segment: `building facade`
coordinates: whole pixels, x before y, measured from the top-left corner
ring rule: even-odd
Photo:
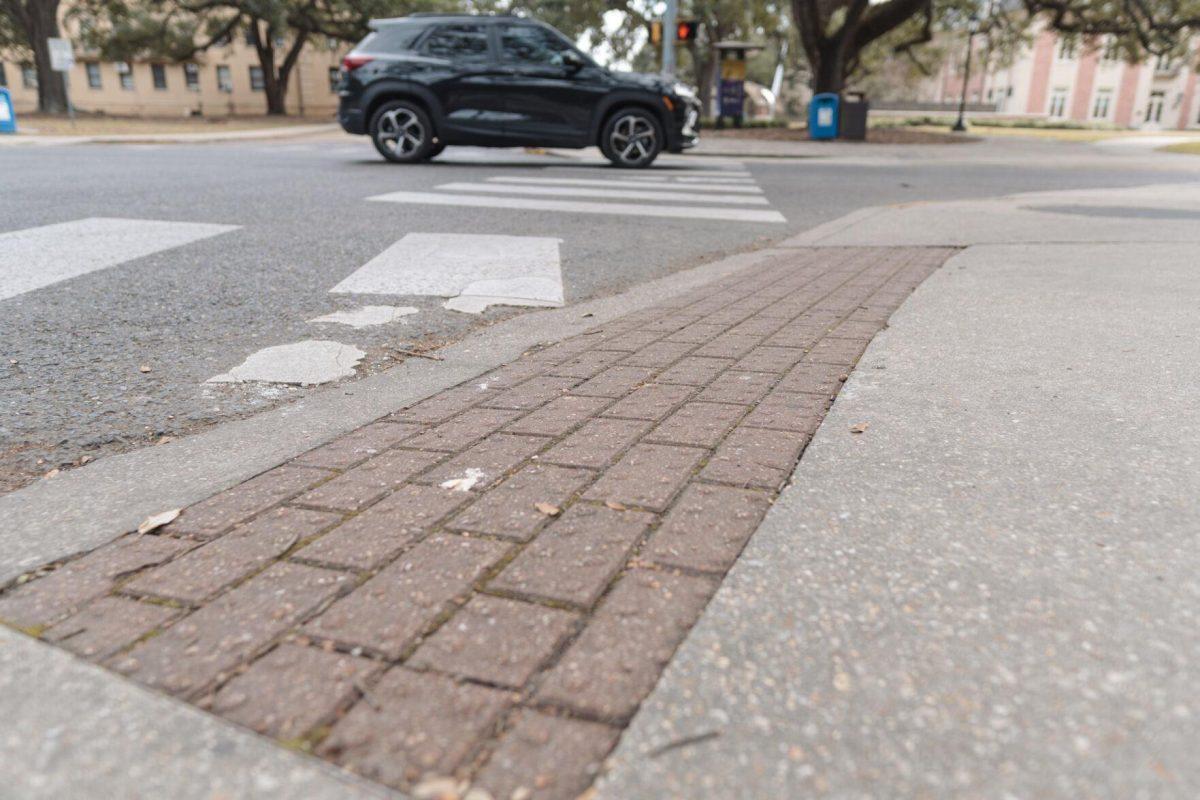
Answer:
[[[266,114],[262,71],[255,48],[239,36],[196,56],[194,60],[182,64],[162,61],[108,62],[76,47],[76,64],[68,75],[70,101],[78,110],[118,116],[156,117],[201,116],[209,118]],[[350,44],[333,40],[315,39],[307,43],[289,78],[286,107],[289,114],[307,117],[329,117],[336,111],[337,101],[334,85],[342,54],[350,49]],[[18,114],[37,109],[37,77],[32,65],[3,60],[0,55],[0,85],[9,89]]]
[[[1006,66],[986,65],[990,60],[983,37],[976,37],[971,80],[967,88],[968,102],[992,105],[998,114],[1099,124],[1150,130],[1200,129],[1200,84],[1197,80],[1197,69],[1200,64],[1200,39],[1192,42],[1186,57],[1156,58],[1140,63],[1128,63],[1107,38],[1084,39],[1044,30],[1035,35],[1033,42]],[[963,53],[949,58],[932,84],[936,101],[949,104],[958,102],[961,94]]]

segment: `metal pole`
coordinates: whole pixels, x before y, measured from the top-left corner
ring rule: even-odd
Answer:
[[[975,32],[973,29],[969,32],[967,44],[967,50],[964,68],[964,75],[957,120],[952,129],[955,132],[965,132],[967,129],[965,123],[965,108],[970,77],[971,58],[973,47],[973,39]]]
[[[675,77],[676,67],[675,48],[676,42],[677,0],[666,0],[666,8],[663,19],[662,70],[664,76],[671,78]]]

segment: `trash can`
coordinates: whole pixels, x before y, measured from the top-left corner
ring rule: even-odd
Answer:
[[[9,90],[4,88],[0,88],[0,133],[16,133],[16,116],[12,106],[11,97]]]
[[[809,130],[810,138],[814,140],[834,139],[838,136],[839,125],[838,121],[840,98],[836,93],[821,93],[813,96],[809,106]]]
[[[865,97],[862,93],[850,93],[841,101],[838,116],[840,137],[847,140],[864,141],[867,136],[867,123],[869,104]]]

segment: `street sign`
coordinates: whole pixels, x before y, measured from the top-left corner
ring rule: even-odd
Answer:
[[[67,72],[74,66],[75,62],[73,48],[70,41],[64,38],[48,38],[47,42],[50,52],[51,66],[54,71]]]

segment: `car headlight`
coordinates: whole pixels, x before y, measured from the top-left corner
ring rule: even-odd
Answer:
[[[672,92],[677,96],[682,98],[693,99],[697,96],[695,92],[690,86],[679,82],[675,82],[672,88]]]

